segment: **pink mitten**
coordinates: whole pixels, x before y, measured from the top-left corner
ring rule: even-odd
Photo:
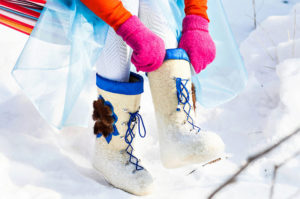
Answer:
[[[131,60],[136,67],[138,71],[149,72],[153,71],[157,69],[162,65],[165,55],[165,48],[163,40],[159,37],[153,33],[146,27],[143,24],[137,16],[132,16],[119,27],[117,31],[116,31],[118,35],[122,37],[125,42],[133,49],[133,52]]]
[[[187,15],[183,21],[183,25],[182,36],[179,44],[179,48],[183,48],[189,56],[191,63],[194,68],[196,73],[199,73],[206,68],[207,65],[211,63],[214,59],[216,54],[216,48],[214,43],[209,33],[208,28],[208,21],[204,18],[200,16],[194,15]]]

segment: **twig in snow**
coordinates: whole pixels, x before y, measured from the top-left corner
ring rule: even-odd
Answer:
[[[263,45],[263,41],[261,39],[259,43],[258,41],[258,44],[261,48],[265,50],[266,53],[277,65],[278,61],[277,50],[277,46],[274,45],[274,47],[276,50],[276,57],[274,58],[270,53],[267,48]]]
[[[276,70],[276,68],[274,67],[268,66],[264,66],[264,67],[269,69],[272,70]]]
[[[201,166],[203,167],[213,164],[222,160],[223,158],[220,157],[220,158],[215,159],[204,164]],[[192,174],[196,171],[197,171],[197,169],[193,169],[192,171],[187,174],[187,175],[191,175]],[[224,159],[228,159],[227,155],[225,158],[224,156]]]
[[[240,169],[235,173],[226,181],[222,184],[214,191],[209,195],[208,199],[211,199],[218,193],[226,187],[231,184],[235,182],[237,177],[252,163],[258,159],[264,156],[272,151],[284,143],[288,140],[296,135],[300,132],[300,128],[297,128],[295,131],[288,135],[283,138],[276,143],[262,151],[254,155],[249,157],[244,165],[242,165]]]
[[[256,30],[257,25],[256,12],[255,0],[252,0],[253,8],[253,12],[254,22],[254,26]]]
[[[268,31],[262,27],[262,25],[258,22],[256,22],[257,24],[266,35],[269,40],[270,40],[272,44],[275,49],[275,57],[272,56],[269,52],[266,47],[262,45],[265,42],[261,40],[257,43],[263,50],[264,48],[264,50],[269,57],[277,64],[279,63],[279,60],[277,50],[277,45],[271,37]],[[246,15],[248,17],[254,20],[254,18],[250,16]]]
[[[276,62],[277,65],[279,62],[277,45],[275,41],[271,38],[271,34],[259,23],[257,23],[257,24],[266,35],[267,37],[270,41],[274,47],[275,49],[275,58],[273,58],[273,56],[269,53],[267,49],[259,43],[265,50],[269,56],[270,56],[272,60]],[[263,43],[263,41],[260,42]]]
[[[296,31],[297,17],[297,11],[295,8],[295,12],[293,13],[295,13],[294,18],[294,27],[293,42],[293,52],[292,50],[293,55],[292,53],[293,58],[295,58],[295,43]]]
[[[276,182],[277,175],[278,165],[275,165],[274,167],[273,174],[272,183],[269,196],[269,199],[272,199],[274,194],[275,180]]]
[[[277,176],[278,169],[279,169],[286,164],[295,158],[300,155],[300,151],[299,151],[295,153],[291,156],[279,164],[274,166],[273,174],[272,183],[269,196],[269,199],[272,199],[274,194],[274,190]]]
[[[215,163],[221,160],[222,160],[222,158],[218,158],[216,159],[211,161],[203,165],[203,167],[204,167],[211,164]]]
[[[267,34],[267,38],[270,40],[274,47],[278,46],[277,45],[275,41],[271,38],[271,34],[261,25],[262,24],[257,22],[257,25]]]

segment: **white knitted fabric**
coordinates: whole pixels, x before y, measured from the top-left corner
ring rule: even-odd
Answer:
[[[130,156],[125,152],[127,145],[125,141],[124,136],[127,130],[127,123],[129,120],[130,116],[129,112],[133,113],[139,110],[140,100],[141,95],[125,95],[117,94],[98,89],[98,93],[107,101],[111,103],[118,118],[116,125],[120,135],[118,136],[113,136],[109,144],[105,140],[104,136],[102,136],[96,140],[94,157],[93,164],[96,169],[101,172],[107,181],[114,186],[136,195],[145,195],[151,193],[153,189],[153,180],[151,175],[146,169],[137,171],[135,165],[128,162]]]
[[[166,20],[165,16],[160,9],[156,7],[155,3],[151,2],[151,0],[141,0],[139,2],[139,17],[143,24],[147,27],[164,41],[166,49],[170,49],[177,48],[178,44],[177,40],[175,36],[169,27]],[[161,0],[159,1],[164,1],[164,4],[165,2],[167,7],[169,5],[168,0]]]
[[[181,60],[167,60],[159,69],[148,74],[152,96],[154,104],[158,128],[161,157],[164,166],[168,168],[174,168],[183,166],[189,164],[206,162],[222,155],[224,150],[224,144],[220,137],[214,133],[201,130],[198,134],[187,121],[187,116],[183,109],[183,105],[180,105],[180,111],[176,111],[178,103],[175,78],[189,79],[187,86],[191,98],[191,74],[189,61]],[[195,114],[192,108],[190,116],[196,121]],[[193,106],[192,99],[189,103]]]
[[[100,56],[97,61],[96,66],[97,73],[101,76],[111,80],[122,82],[128,82],[130,71],[131,61],[130,61],[132,52],[131,48],[123,41],[121,37],[116,34],[113,28],[110,27],[107,36],[105,44]],[[141,20],[150,30],[163,39],[165,43],[166,49],[172,48],[176,48],[178,44],[176,38],[170,30],[166,24],[166,20],[163,14],[159,10],[155,9],[149,4],[149,0],[122,0],[124,7],[128,10],[134,15],[138,15]]]
[[[128,82],[130,73],[130,68],[131,64],[130,59],[132,51],[128,45],[123,41],[121,37],[117,35],[113,28],[109,27],[105,44],[98,59],[96,63],[96,70],[99,75],[105,78],[116,81],[123,82]],[[139,0],[122,0],[124,7],[134,15],[138,15],[139,5]]]

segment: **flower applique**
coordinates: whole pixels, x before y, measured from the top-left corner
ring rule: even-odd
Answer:
[[[95,121],[94,130],[94,134],[97,135],[97,138],[104,136],[108,144],[109,144],[112,138],[112,136],[116,136],[120,135],[115,125],[118,120],[118,116],[114,113],[114,109],[112,105],[109,101],[105,101],[105,100],[100,94],[98,100],[93,102],[94,111],[92,116],[94,121]]]

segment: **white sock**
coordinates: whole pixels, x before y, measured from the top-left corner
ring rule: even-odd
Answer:
[[[101,76],[108,79],[121,82],[128,82],[129,80],[131,60],[130,62],[132,51],[122,39],[122,38],[115,33],[114,29],[110,27],[108,31],[106,40],[105,45],[97,61],[96,66],[97,73]],[[128,10],[134,15],[138,15],[139,0],[122,0],[124,7]]]
[[[132,51],[126,44],[119,35],[118,36],[112,28],[109,28],[107,37],[105,45],[98,60],[96,64],[97,73],[101,76],[111,80],[123,82],[128,82],[129,80],[131,60],[130,62]],[[160,10],[150,5],[149,0],[122,0],[124,7],[129,10],[132,14],[136,15],[138,14],[142,22],[153,32],[164,40],[166,49],[177,48],[178,44],[177,40],[168,26],[164,14]]]
[[[96,64],[96,69],[98,74],[103,77],[111,80],[123,82],[127,82],[129,80],[130,68],[130,49],[122,39],[122,38],[118,36],[112,28],[109,28],[107,35],[106,42],[104,48],[103,48],[100,56]]]
[[[158,4],[154,1],[144,0],[140,0],[139,3],[139,17],[146,27],[148,27],[150,30],[161,38],[162,38],[165,44],[166,49],[170,49],[177,48],[178,44],[176,37],[168,26],[167,21],[164,14]],[[162,1],[166,1],[161,3],[166,3],[166,6],[170,5],[169,4],[167,0],[159,0]]]

